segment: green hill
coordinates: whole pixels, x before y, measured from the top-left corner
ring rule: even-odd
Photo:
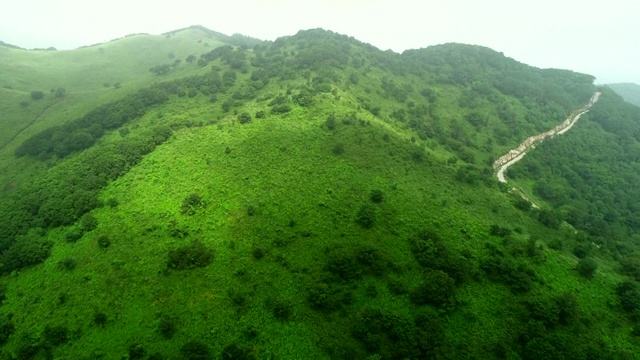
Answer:
[[[161,36],[139,35],[67,52],[35,52],[8,48],[0,66],[0,80],[13,98],[0,97],[9,111],[2,121],[10,131],[0,154],[0,271],[1,277],[0,336],[3,358],[147,359],[403,359],[408,358],[631,359],[638,350],[636,316],[640,294],[633,276],[636,232],[633,197],[614,215],[604,211],[619,199],[605,199],[606,192],[589,193],[589,187],[553,190],[568,193],[573,205],[610,227],[602,236],[567,214],[566,205],[537,190],[533,173],[560,183],[565,174],[553,166],[561,156],[545,149],[572,137],[573,131],[539,147],[532,154],[508,175],[546,203],[543,209],[535,209],[493,178],[492,162],[527,137],[549,129],[586,104],[595,90],[592,76],[562,70],[533,68],[478,45],[448,44],[395,54],[329,31],[314,29],[269,42],[192,27]],[[638,113],[623,107],[617,95],[604,91],[603,98],[575,128],[614,146],[605,137]],[[585,147],[573,161],[588,159],[591,177],[606,190],[617,184],[602,176],[626,159],[613,147],[612,168],[601,168],[597,150]],[[631,148],[638,144],[633,131],[624,139]],[[43,91],[44,99],[34,100],[31,91]],[[631,164],[618,183],[634,174]],[[621,254],[632,264],[621,270]]]
[[[610,88],[618,94],[624,98],[624,100],[628,102],[637,106],[640,106],[640,85],[632,83],[615,83],[605,85]]]

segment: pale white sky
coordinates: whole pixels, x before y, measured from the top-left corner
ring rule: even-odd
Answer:
[[[640,6],[636,0],[484,0],[249,0],[30,0],[16,0],[4,3],[0,17],[0,40],[26,48],[54,46],[59,49],[70,49],[101,42],[140,32],[157,34],[198,24],[225,34],[239,33],[263,39],[273,40],[280,36],[295,34],[298,30],[320,27],[351,36],[380,48],[398,51],[449,42],[477,44],[489,47],[522,62],[539,67],[564,68],[597,76],[597,83],[614,82],[640,82]]]

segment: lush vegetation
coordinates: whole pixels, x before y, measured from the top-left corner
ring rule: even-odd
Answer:
[[[269,43],[237,35],[230,37],[197,27],[165,34],[172,47],[139,70],[141,78],[123,94],[104,96],[62,115],[55,106],[79,95],[76,87],[60,82],[51,93],[33,94],[46,86],[33,78],[12,106],[25,111],[54,103],[31,127],[8,127],[16,131],[0,154],[2,190],[0,194],[0,351],[4,358],[254,359],[263,358],[363,359],[482,358],[541,359],[631,359],[639,351],[640,257],[636,254],[635,161],[638,112],[609,91],[569,134],[542,144],[508,174],[523,190],[544,201],[542,209],[534,208],[493,179],[492,161],[526,137],[551,128],[587,102],[595,89],[592,76],[559,70],[539,70],[517,62],[485,47],[450,44],[395,54],[328,31],[310,30]],[[180,44],[179,39],[203,46],[199,52]],[[134,39],[124,38],[109,45],[114,48]]]

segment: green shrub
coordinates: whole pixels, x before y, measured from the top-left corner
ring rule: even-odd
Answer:
[[[226,346],[222,351],[221,358],[224,360],[253,360],[257,358],[252,354],[250,350],[244,347],[241,347],[234,343],[233,343]]]
[[[340,155],[344,153],[345,152],[345,148],[344,144],[340,143],[337,144],[336,143],[332,149],[333,154],[336,155]]]
[[[83,229],[82,229],[78,227],[72,227],[65,233],[64,238],[66,242],[70,243],[74,243],[81,239],[84,233]]]
[[[384,193],[380,190],[372,190],[370,194],[370,198],[372,202],[376,203],[380,203],[383,201],[384,197]]]
[[[580,275],[586,278],[593,278],[598,267],[597,263],[594,259],[590,258],[584,258],[578,261],[577,268],[576,268]]]
[[[96,312],[93,317],[93,321],[96,325],[103,326],[107,323],[108,319],[106,314],[103,312]]]
[[[376,209],[370,204],[365,204],[360,208],[356,217],[356,223],[362,227],[366,229],[371,229],[374,225],[376,218]]]
[[[177,326],[176,322],[173,318],[167,317],[162,317],[158,325],[158,330],[161,335],[166,339],[172,339],[175,334],[177,330]]]
[[[103,234],[103,235],[98,236],[96,240],[99,247],[103,249],[110,247],[111,243],[111,242],[108,236]]]
[[[581,245],[576,245],[573,250],[573,254],[577,257],[581,259],[583,259],[587,257],[589,253],[588,249]]]
[[[214,255],[213,250],[207,247],[200,241],[196,240],[189,244],[177,248],[169,252],[167,266],[171,269],[180,270],[191,269],[199,267],[205,267],[213,261]]]
[[[74,270],[77,266],[77,261],[73,258],[66,258],[62,260],[59,263],[60,268],[64,269],[65,270],[70,271]]]
[[[97,219],[92,214],[88,213],[86,213],[81,217],[80,222],[83,230],[86,232],[94,230],[97,227],[98,223]]]
[[[40,91],[33,91],[30,93],[31,99],[36,100],[40,100],[44,98],[44,92]]]
[[[427,272],[421,285],[420,285],[411,292],[410,296],[411,302],[418,306],[427,305],[441,306],[454,303],[455,285],[455,281],[444,272],[439,270],[435,270]]]
[[[287,300],[279,298],[271,300],[269,304],[268,304],[273,314],[277,319],[282,320],[288,320],[291,315],[293,310],[293,306],[291,302]]]
[[[44,239],[33,233],[28,233],[30,234],[17,236],[15,241],[9,249],[4,252],[0,258],[0,273],[8,273],[12,271],[35,265],[41,263],[49,257],[53,244],[51,241]]]
[[[252,119],[250,114],[248,112],[244,112],[239,115],[238,114],[238,119],[241,124],[245,124],[251,122]]]
[[[136,342],[134,342],[129,345],[128,351],[129,359],[132,360],[141,359],[145,357],[146,353],[146,351],[142,345]]]
[[[327,118],[325,122],[325,126],[330,130],[335,130],[337,122],[336,123],[336,118],[334,114],[330,114]]]
[[[183,359],[188,360],[207,360],[212,359],[211,351],[209,347],[200,341],[192,340],[182,345],[180,349],[180,353]]]
[[[53,326],[47,325],[43,331],[42,336],[44,342],[46,346],[51,347],[58,346],[68,341],[69,331],[67,327],[63,326]]]
[[[11,335],[15,332],[15,327],[12,321],[8,318],[3,316],[0,320],[0,345],[2,345],[6,343]]]
[[[193,193],[184,198],[181,207],[181,213],[187,215],[194,215],[198,209],[203,206],[203,202],[200,196],[196,193]]]
[[[616,288],[616,293],[620,299],[620,303],[623,309],[624,310],[629,313],[633,313],[640,310],[640,290],[636,282],[630,281],[626,281],[619,284]]]

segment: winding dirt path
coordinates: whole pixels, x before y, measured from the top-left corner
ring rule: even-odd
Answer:
[[[499,181],[506,184],[507,180],[505,176],[505,173],[508,167],[518,162],[525,156],[527,151],[532,148],[538,143],[550,137],[563,134],[572,128],[582,115],[588,112],[593,105],[597,102],[601,94],[600,92],[595,92],[588,103],[584,107],[573,112],[567,119],[557,126],[550,130],[530,137],[526,139],[517,147],[500,157],[494,162],[493,167],[496,172],[496,175]],[[537,207],[531,200],[527,198],[520,192],[520,195],[526,200],[532,203],[534,207]]]

